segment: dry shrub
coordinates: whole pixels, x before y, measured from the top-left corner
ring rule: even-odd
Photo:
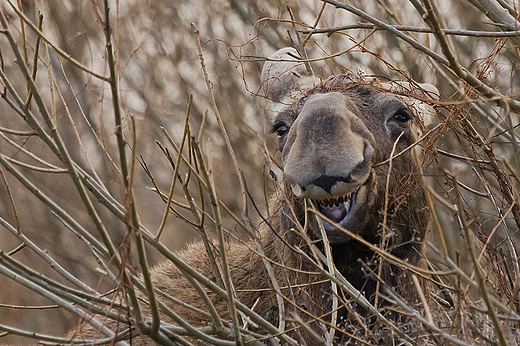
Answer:
[[[127,284],[150,265],[205,233],[214,239],[211,197],[193,172],[202,172],[192,136],[200,140],[200,147],[215,182],[215,194],[223,204],[222,224],[227,241],[243,241],[250,238],[241,226],[253,232],[269,215],[264,208],[275,183],[272,177],[278,157],[268,128],[273,109],[261,95],[260,72],[263,61],[276,49],[298,43],[295,30],[299,31],[315,73],[323,77],[340,73],[433,83],[443,96],[434,102],[438,111],[438,124],[419,144],[427,154],[420,158],[434,211],[427,278],[432,283],[421,304],[411,306],[388,290],[382,293],[411,317],[396,327],[414,337],[419,344],[518,344],[520,272],[517,251],[520,210],[518,195],[520,165],[518,128],[520,67],[518,4],[509,0],[457,2],[439,1],[352,1],[350,6],[329,1],[289,2],[297,23],[293,26],[285,4],[272,1],[156,1],[145,4],[138,1],[110,2],[110,49],[106,45],[106,4],[99,1],[9,1],[1,4],[4,22],[0,31],[2,101],[0,105],[0,222],[0,272],[9,278],[0,291],[0,331],[4,342],[27,343],[23,335],[53,343],[67,342],[63,335],[88,311],[113,304],[113,297],[133,296]],[[346,332],[375,344],[390,328],[385,321],[366,330],[363,326],[375,322],[370,319],[348,325]],[[197,24],[215,105],[202,74],[192,22]],[[179,163],[175,147],[182,146],[185,160]],[[226,133],[221,130],[215,114],[218,108]],[[396,332],[392,343],[408,342]],[[172,196],[168,196],[173,176],[177,180]],[[28,82],[23,70],[31,76],[35,86]],[[168,217],[163,218],[167,202],[170,207]],[[161,228],[160,243],[153,239]],[[135,231],[141,224],[143,239]],[[115,54],[112,60],[107,53],[111,48]],[[34,30],[43,19],[39,34]],[[95,317],[101,326],[105,317]],[[145,283],[135,284],[144,292]],[[124,306],[118,313],[128,316]],[[121,170],[130,172],[125,180]]]

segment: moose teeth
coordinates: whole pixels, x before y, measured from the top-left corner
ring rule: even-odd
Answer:
[[[351,198],[351,194],[347,194],[349,195],[344,195],[337,198],[332,198],[319,201],[318,202],[321,206],[326,207],[335,207],[333,206],[339,207],[342,203],[349,202]]]

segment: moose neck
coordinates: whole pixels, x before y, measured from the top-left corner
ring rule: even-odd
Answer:
[[[377,259],[373,251],[358,242],[353,240],[349,242],[340,244],[335,244],[331,245],[333,259],[339,272],[358,290],[363,293],[369,300],[375,292],[376,284],[370,273],[377,265]]]

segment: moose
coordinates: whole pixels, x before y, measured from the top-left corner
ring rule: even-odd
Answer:
[[[330,282],[318,268],[314,259],[325,254],[328,245],[335,269],[372,304],[379,298],[379,308],[384,309],[389,303],[378,297],[378,286],[390,288],[402,296],[412,299],[416,290],[410,274],[406,269],[383,260],[365,243],[360,243],[355,235],[376,246],[384,244],[388,253],[415,266],[424,266],[425,241],[429,222],[429,212],[412,150],[404,150],[418,140],[434,114],[434,109],[423,101],[436,92],[432,86],[405,82],[386,82],[357,80],[345,75],[334,76],[322,81],[308,74],[302,64],[295,58],[296,50],[286,48],[275,53],[264,65],[262,77],[268,99],[277,110],[272,125],[272,133],[277,135],[283,173],[279,188],[269,202],[270,218],[260,230],[259,241],[264,253],[260,255],[252,244],[230,244],[227,250],[236,299],[276,326],[286,317],[286,334],[299,344],[314,345],[317,336],[323,336],[328,329],[322,322],[331,320],[333,295]],[[174,264],[165,261],[152,268],[152,281],[158,289],[201,310],[207,307],[190,282]],[[212,281],[217,280],[205,247],[202,243],[192,243],[177,255],[187,264]],[[353,315],[370,320],[370,314],[356,304],[356,299],[338,291],[339,305],[336,314],[338,328],[345,328]],[[204,326],[211,322],[207,315],[171,303],[171,308],[193,326]],[[90,338],[100,333],[85,325],[81,325],[71,331],[70,338]],[[226,300],[207,292],[220,316],[230,318]],[[279,293],[273,289],[264,260],[269,260],[279,285]],[[133,338],[132,345],[149,345],[155,342],[143,335]],[[286,300],[286,316],[279,315],[279,296]],[[127,327],[112,321],[107,326],[115,331]],[[336,335],[339,344],[347,341],[349,336]],[[388,163],[392,153],[402,153],[392,158],[391,172]],[[263,332],[259,326],[255,332]]]

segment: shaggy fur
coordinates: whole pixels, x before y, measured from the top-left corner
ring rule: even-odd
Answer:
[[[297,313],[318,335],[323,335],[323,328],[314,317],[330,323],[331,295],[330,284],[311,263],[294,249],[298,247],[311,254],[307,244],[309,239],[322,247],[318,225],[312,213],[307,215],[307,226],[304,237],[299,233],[306,220],[304,199],[296,196],[311,191],[305,198],[321,203],[329,197],[358,191],[352,207],[352,217],[344,226],[374,244],[381,244],[382,225],[388,165],[372,166],[389,158],[393,144],[403,131],[395,152],[399,152],[414,142],[423,124],[418,110],[409,107],[411,118],[402,123],[395,115],[407,98],[381,92],[378,85],[356,83],[344,76],[338,76],[300,94],[276,117],[274,130],[279,135],[282,158],[286,172],[282,187],[276,192],[270,204],[271,218],[261,229],[259,237],[266,256],[270,259],[284,297],[295,302],[286,302],[287,314]],[[394,160],[390,180],[387,231],[389,252],[416,265],[422,265],[425,237],[428,226],[428,219],[425,200],[410,153],[409,151]],[[228,253],[237,299],[274,324],[278,324],[278,304],[262,259],[257,253],[253,243],[228,244]],[[348,280],[370,300],[374,300],[379,259],[373,252],[339,231],[328,228],[328,234],[336,267]],[[199,309],[206,310],[205,305],[187,280],[171,262],[164,262],[152,269],[152,276],[155,287]],[[415,291],[408,273],[384,261],[380,280],[401,295],[413,300]],[[215,281],[215,277],[204,246],[200,243],[194,243],[178,254],[179,258],[208,278]],[[365,311],[357,307],[352,297],[341,297],[344,304],[339,313],[339,325],[347,331],[356,330],[356,323],[351,321],[355,309],[369,326],[373,322]],[[172,309],[194,326],[204,326],[211,322],[208,317],[177,305],[171,305]],[[310,180],[309,176],[338,175],[341,169],[350,170],[342,179],[323,188]],[[227,303],[208,290],[208,293],[222,317],[229,318]],[[302,344],[312,345],[316,342],[305,331],[288,331],[289,335]],[[84,325],[75,329],[70,336],[89,338],[96,333]],[[154,343],[144,336],[133,340],[133,345],[148,345]],[[294,160],[297,150],[314,159]],[[348,341],[349,337],[339,335],[338,343]],[[301,186],[297,193],[293,193],[295,184]],[[295,327],[293,323],[287,322],[286,328]],[[115,329],[115,323],[109,322],[110,328]],[[308,116],[309,120],[298,118]]]

